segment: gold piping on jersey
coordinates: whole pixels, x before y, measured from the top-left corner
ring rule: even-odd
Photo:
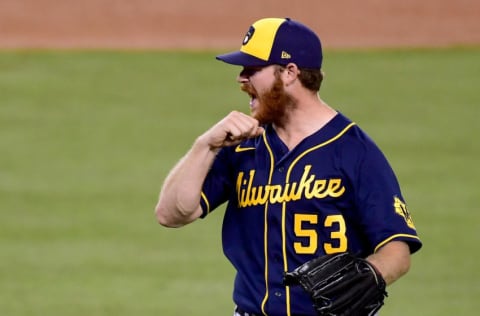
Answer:
[[[265,295],[261,306],[262,314],[267,315],[265,311],[265,305],[267,301],[269,296],[268,277],[268,220],[267,222],[268,216],[268,210],[269,202],[267,201],[264,208],[264,247],[265,269]],[[274,157],[273,152],[267,141],[265,131],[262,136],[264,142],[270,156],[270,169],[269,174],[268,185],[271,185],[273,175],[274,165]]]
[[[207,208],[207,214],[211,213],[210,212],[210,205],[208,200],[206,196],[202,190],[201,195],[201,197],[204,201]]]
[[[287,202],[284,202],[282,206],[282,219],[281,223],[282,229],[282,253],[284,260],[284,271],[288,271],[288,266],[286,250],[286,226],[285,222],[286,210],[286,206]],[[288,285],[286,288],[286,300],[287,316],[291,316],[291,310],[290,293]]]
[[[288,169],[286,178],[285,182],[288,183],[290,182],[290,176],[293,168],[298,162],[302,158],[307,154],[317,149],[327,145],[333,142],[338,139],[346,133],[352,126],[357,124],[353,122],[348,125],[339,133],[335,136],[328,140],[316,146],[310,148],[302,153],[293,161]],[[286,206],[287,202],[284,202],[282,209],[282,247],[284,263],[284,271],[289,271],[288,263],[286,253],[286,237],[285,226]],[[288,285],[286,288],[286,298],[287,316],[291,316],[291,307],[290,288]]]
[[[386,239],[380,243],[375,247],[374,252],[375,253],[383,246],[389,242],[395,239],[401,237],[405,237],[419,240],[421,239],[417,236],[408,234],[396,234]]]
[[[356,123],[352,122],[343,129],[340,133],[328,140],[316,146],[312,147],[305,151],[296,158],[291,164],[288,170],[287,175],[286,181],[288,182],[289,180],[290,174],[293,168],[297,162],[307,154],[315,150],[333,142],[334,141],[338,139],[349,130],[352,126],[356,125]]]

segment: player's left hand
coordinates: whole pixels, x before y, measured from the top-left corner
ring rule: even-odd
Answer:
[[[319,315],[332,316],[368,316],[373,315],[383,306],[385,296],[387,296],[386,288],[386,284],[379,272],[367,260],[353,256],[347,253],[341,253],[319,257],[305,263],[294,270],[295,271],[285,273],[284,282],[286,286],[300,284],[311,297],[315,308]]]

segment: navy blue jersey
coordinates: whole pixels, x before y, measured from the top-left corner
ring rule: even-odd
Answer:
[[[219,153],[204,183],[201,203],[203,210],[203,217],[223,203],[228,202],[223,224],[222,237],[224,253],[236,269],[233,299],[238,306],[251,313],[273,315],[316,315],[310,299],[301,287],[286,287],[282,284],[283,272],[292,270],[310,259],[321,255],[347,251],[364,257],[374,252],[389,241],[400,240],[407,242],[412,253],[422,246],[407,208],[396,177],[384,155],[371,139],[354,123],[341,114],[337,114],[330,122],[289,151],[271,126],[267,126],[263,135],[243,142],[237,146],[223,148]]]

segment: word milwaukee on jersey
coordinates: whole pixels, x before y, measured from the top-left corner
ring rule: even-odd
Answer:
[[[275,185],[271,184],[257,186],[253,186],[256,170],[250,170],[246,178],[244,171],[238,174],[236,185],[237,190],[239,207],[247,207],[252,206],[287,202],[299,200],[303,198],[308,199],[321,199],[327,197],[339,198],[345,192],[345,188],[342,184],[342,180],[337,178],[327,179],[316,179],[315,174],[310,173],[312,166],[306,165],[302,176],[299,182],[295,182]]]

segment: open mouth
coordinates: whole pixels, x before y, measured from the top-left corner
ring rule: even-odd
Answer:
[[[257,99],[257,95],[253,93],[248,93],[249,97],[250,95],[250,100],[249,104],[251,108],[254,106],[255,99],[256,101]]]
[[[252,108],[253,108],[255,102],[258,98],[258,96],[255,90],[249,85],[244,84],[244,85],[241,86],[241,90],[245,92],[249,95],[250,99],[249,104],[251,109]]]

